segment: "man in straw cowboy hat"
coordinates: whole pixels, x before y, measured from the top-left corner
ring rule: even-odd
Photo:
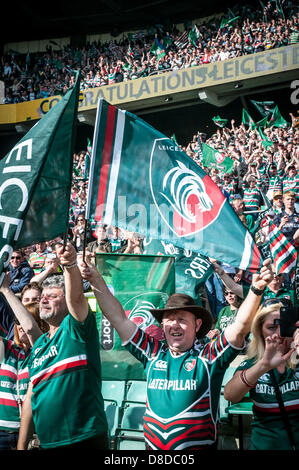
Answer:
[[[215,449],[217,445],[219,395],[225,370],[243,347],[245,338],[249,332],[252,320],[260,302],[261,295],[272,278],[270,260],[265,261],[260,273],[253,276],[252,288],[238,311],[235,322],[227,327],[217,338],[204,345],[199,341],[212,327],[212,319],[208,311],[197,305],[189,295],[177,293],[170,296],[164,308],[151,310],[155,318],[161,323],[165,336],[165,341],[160,341],[147,334],[126,316],[124,310],[118,301],[110,292],[104,280],[95,267],[86,259],[86,263],[78,263],[83,278],[88,279],[91,285],[102,312],[109,320],[130,352],[143,363],[147,377],[147,406],[144,418],[144,436],[148,450],[188,450]]]

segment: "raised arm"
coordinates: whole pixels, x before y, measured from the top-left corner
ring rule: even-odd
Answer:
[[[18,442],[17,446],[17,450],[27,450],[29,442],[33,435],[34,429],[32,414],[31,400],[32,394],[32,385],[30,382],[25,399],[23,403],[22,408],[20,428]]]
[[[109,320],[111,324],[116,330],[123,342],[130,339],[136,328],[135,323],[128,319],[126,316],[123,308],[119,302],[112,294],[108,288],[103,278],[100,274],[95,266],[90,263],[88,254],[86,257],[86,263],[79,259],[79,267],[82,277],[88,280],[94,293],[99,306],[104,316]]]
[[[281,365],[286,363],[293,353],[295,349],[290,349],[289,351],[285,352],[285,345],[277,334],[272,335],[274,336],[270,336],[265,339],[265,349],[264,356],[250,368],[246,369],[246,376],[242,375],[243,370],[237,371],[231,380],[225,385],[224,394],[225,399],[234,403],[238,402],[245,396],[249,389],[254,387],[260,377],[271,370],[276,368]]]
[[[42,335],[42,331],[40,329],[35,319],[28,311],[17,296],[13,293],[9,286],[9,281],[10,277],[8,272],[4,278],[2,284],[0,288],[0,292],[3,294],[14,313],[15,316],[19,322],[27,336],[31,345],[33,345],[38,338]]]
[[[238,311],[235,321],[225,329],[225,334],[228,341],[236,347],[242,347],[246,336],[250,331],[252,321],[259,306],[262,294],[266,287],[273,277],[273,273],[271,267],[271,259],[267,259],[263,264],[259,274],[254,274],[250,290]],[[260,295],[256,293],[260,291]]]
[[[215,271],[220,277],[227,289],[231,291],[236,295],[241,298],[244,298],[243,287],[242,285],[237,283],[227,274],[225,272],[222,268],[218,263],[214,261],[213,264]]]
[[[58,256],[61,264],[64,268],[65,292],[66,301],[69,312],[72,316],[80,322],[84,322],[88,314],[88,302],[84,295],[82,276],[78,268],[77,261],[77,253],[73,245],[68,242],[64,250],[62,246],[58,248]]]

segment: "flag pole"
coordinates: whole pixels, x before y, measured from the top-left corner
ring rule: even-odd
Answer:
[[[85,218],[84,232],[83,245],[83,262],[85,263],[86,244],[87,236],[87,225],[88,219]]]
[[[67,224],[66,222],[67,227],[65,232],[63,236],[63,251],[65,251],[66,246],[68,237],[69,221],[69,216],[71,200],[71,195],[73,180],[73,170],[75,143],[75,138],[77,126],[75,123],[76,123],[77,119],[74,119],[73,125],[72,144],[71,148],[72,156],[71,160],[72,168],[71,175],[70,188],[69,203],[67,217]],[[77,83],[77,80],[80,84],[81,73],[78,71],[72,70],[73,75],[74,74],[75,78],[73,86]],[[79,84],[78,83],[77,94],[77,103],[76,116],[78,112],[79,97],[80,89]]]

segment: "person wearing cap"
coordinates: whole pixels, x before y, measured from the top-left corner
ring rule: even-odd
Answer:
[[[283,210],[284,206],[283,201],[283,196],[281,191],[274,191],[273,194],[272,207],[275,214],[280,214]]]
[[[127,317],[122,306],[109,290],[102,277],[86,256],[86,262],[78,261],[82,277],[89,281],[101,310],[116,330],[127,349],[143,364],[147,377],[147,404],[144,420],[144,436],[148,450],[211,450],[217,448],[218,428],[218,409],[221,386],[226,368],[244,347],[244,339],[249,332],[251,323],[260,301],[263,291],[273,276],[269,266],[269,260],[265,261],[260,273],[255,275],[251,290],[239,310],[234,323],[228,326],[216,340],[203,345],[200,340],[211,330],[212,318],[209,312],[196,304],[190,296],[183,293],[175,293],[170,296],[164,308],[151,310],[152,315],[160,323],[165,335],[165,341],[160,341],[147,334]]]

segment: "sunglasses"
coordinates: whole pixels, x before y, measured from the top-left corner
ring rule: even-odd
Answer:
[[[289,307],[287,306],[292,306],[292,302],[288,299],[284,298],[273,298],[269,299],[266,299],[261,306],[266,307],[277,304],[282,303],[284,306]]]
[[[230,295],[236,295],[232,292],[225,292],[224,294],[225,296]]]
[[[11,259],[17,259],[15,260],[21,259],[21,256],[12,256]]]

